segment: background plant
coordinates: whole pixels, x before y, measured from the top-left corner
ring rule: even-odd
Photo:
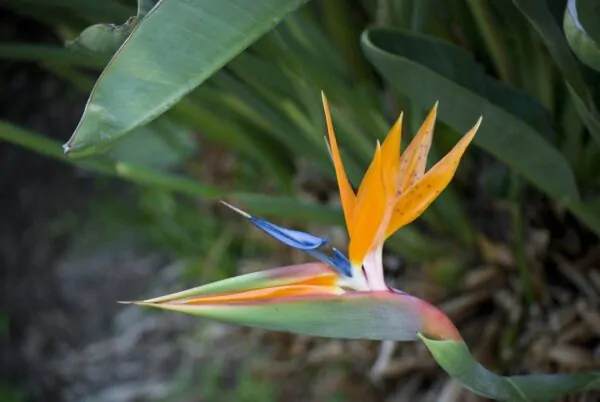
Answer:
[[[435,101],[441,101],[434,145],[436,154],[444,154],[473,120],[482,114],[486,118],[472,150],[466,156],[459,180],[436,202],[420,222],[400,231],[390,244],[390,256],[402,257],[400,272],[404,283],[416,277],[434,288],[413,290],[435,300],[451,298],[487,266],[501,267],[488,274],[506,281],[493,303],[500,312],[507,296],[513,303],[502,319],[483,302],[461,312],[466,326],[480,315],[507,323],[494,340],[499,350],[494,364],[510,373],[530,369],[516,351],[534,349],[537,333],[526,339],[536,319],[547,325],[558,311],[578,305],[577,322],[597,322],[583,311],[596,309],[600,290],[594,250],[600,233],[598,71],[598,10],[593,1],[352,1],[313,1],[291,13],[302,1],[265,1],[265,11],[254,22],[241,18],[233,23],[257,25],[252,35],[237,36],[221,24],[210,25],[210,15],[230,15],[234,0],[210,10],[207,2],[197,1],[198,18],[209,19],[205,28],[191,13],[171,8],[169,0],[148,15],[155,2],[106,1],[101,7],[94,2],[9,1],[3,6],[49,25],[67,46],[32,43],[5,43],[0,46],[1,58],[33,61],[87,94],[123,40],[136,29],[97,82],[92,101],[105,108],[86,109],[82,123],[68,143],[72,155],[65,156],[60,143],[5,121],[0,124],[1,138],[102,175],[119,177],[139,185],[136,213],[117,205],[101,212],[124,217],[152,242],[170,250],[179,258],[196,261],[205,256],[199,238],[208,232],[222,239],[212,266],[200,270],[207,275],[224,276],[215,266],[235,267],[235,255],[261,254],[260,247],[243,242],[238,230],[223,231],[221,222],[209,219],[212,201],[225,197],[255,213],[278,218],[281,223],[328,225],[340,222],[328,156],[323,145],[324,124],[318,96],[322,88],[331,98],[338,135],[344,142],[346,164],[354,183],[368,162],[374,139],[381,138],[398,110],[406,111],[407,131],[414,134],[425,112]],[[186,50],[162,73],[146,62],[144,51],[151,43],[159,52]],[[169,46],[169,36],[158,38],[153,24],[176,27],[187,14],[194,34],[182,35],[177,46]],[[186,62],[186,52],[203,56],[207,42],[233,40],[225,53]],[[589,351],[598,335],[563,343],[572,350]],[[174,91],[154,90],[163,77],[173,77]],[[552,360],[551,345],[536,370],[563,363]],[[552,292],[566,280],[567,301],[562,301]],[[147,103],[126,111],[123,106],[141,98]],[[284,18],[281,24],[261,37],[273,25],[273,18]],[[121,26],[88,25],[128,21]],[[198,213],[197,199],[205,200]],[[117,119],[107,125],[107,115]]]

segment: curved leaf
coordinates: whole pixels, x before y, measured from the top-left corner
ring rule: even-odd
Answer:
[[[570,0],[569,3],[575,3],[579,21],[589,37],[597,44],[600,43],[600,3],[596,0]]]
[[[137,23],[142,20],[149,11],[154,7],[158,0],[138,0],[137,16],[128,18],[126,22],[122,25],[108,24],[97,24],[90,26],[80,33],[78,37],[73,40],[66,43],[67,47],[76,52],[81,52],[91,54],[103,58],[105,63],[111,58],[131,33]]]
[[[573,0],[569,0],[564,15],[563,26],[566,37],[572,50],[582,62],[600,73],[600,45],[588,34],[579,17],[578,9],[587,5],[589,2]],[[596,25],[600,20],[599,15],[595,23]]]
[[[545,111],[522,93],[502,84],[486,75],[468,52],[451,44],[435,39],[389,29],[371,29],[363,33],[362,44],[366,56],[382,74],[398,89],[423,108],[429,107],[440,100],[440,119],[457,131],[464,131],[483,115],[483,122],[474,142],[519,173],[543,191],[564,202],[578,199],[578,192],[572,170],[564,158],[543,136],[552,136]]]
[[[176,122],[167,116],[163,115],[147,125],[137,129],[117,144],[106,154],[113,160],[131,165],[153,169],[157,171],[171,170],[183,164],[197,149],[197,145],[189,128]]]
[[[115,53],[130,34],[136,23],[136,18],[131,18],[122,25],[104,24],[96,24],[88,27],[75,39],[66,43],[66,46],[72,51],[85,54],[93,54],[101,58],[106,62]]]
[[[249,3],[242,0],[168,0],[159,2],[134,29],[132,33],[109,63],[95,85],[77,129],[65,147],[65,151],[74,156],[82,156],[100,151],[109,147],[112,142],[163,113],[186,94],[199,85],[232,58],[278,22],[285,15],[307,0],[259,0]]]
[[[576,61],[571,52],[567,41],[563,33],[550,12],[546,1],[534,0],[513,0],[514,4],[518,7],[541,37],[561,72],[578,111],[584,123],[594,138],[595,142],[600,145],[600,115],[594,103],[589,89]]]
[[[434,340],[421,336],[421,338],[440,366],[452,377],[461,382],[463,386],[482,396],[498,400],[515,402],[524,401],[553,401],[567,394],[592,390],[600,390],[600,371],[564,374],[538,375],[500,376],[488,370],[475,360],[465,343],[449,340]]]

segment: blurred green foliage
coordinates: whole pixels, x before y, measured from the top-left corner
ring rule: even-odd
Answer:
[[[8,383],[0,382],[0,400],[7,402],[22,402],[26,401],[28,397],[26,391],[22,389],[15,387]]]
[[[128,206],[108,196],[95,207],[95,216],[112,224],[128,223],[147,241],[188,262],[192,276],[211,266],[210,279],[222,278],[235,269],[237,256],[249,253],[245,234],[230,226],[212,204],[223,197],[258,215],[271,216],[296,225],[341,223],[341,214],[335,203],[334,174],[323,139],[324,122],[319,93],[323,89],[331,100],[334,121],[348,174],[355,185],[370,160],[376,139],[382,139],[401,109],[406,112],[404,144],[418,128],[427,110],[437,101],[441,102],[432,155],[442,155],[481,114],[484,118],[473,148],[466,154],[456,180],[423,216],[422,222],[400,230],[388,247],[408,260],[433,263],[435,280],[453,286],[465,263],[483,253],[478,210],[498,201],[510,204],[510,237],[527,301],[535,299],[524,249],[525,211],[533,201],[547,203],[561,220],[564,208],[592,233],[600,234],[600,26],[598,2],[587,0],[270,0],[258,1],[253,9],[240,8],[235,0],[186,2],[115,0],[59,0],[6,0],[1,7],[32,18],[50,27],[64,44],[0,43],[0,58],[37,64],[91,97],[65,153],[57,141],[8,122],[0,122],[0,139],[104,176],[120,178],[139,185],[131,193],[135,202]],[[266,398],[270,390],[250,390]]]
[[[87,158],[63,157],[57,143],[2,122],[0,137],[63,160],[158,189],[173,191],[210,200],[227,197],[256,213],[303,221],[308,218],[321,223],[339,222],[340,213],[298,199],[297,179],[305,173],[308,160],[311,174],[331,179],[333,174],[323,140],[323,117],[318,95],[321,88],[332,98],[334,119],[351,179],[356,183],[371,155],[374,139],[382,138],[399,110],[407,110],[407,132],[415,133],[426,110],[438,99],[441,103],[434,154],[442,154],[480,114],[485,120],[475,143],[504,164],[492,164],[481,173],[488,199],[513,199],[507,184],[514,173],[527,180],[518,190],[522,194],[532,185],[576,215],[590,230],[600,234],[600,212],[598,204],[600,150],[594,140],[600,119],[597,107],[598,75],[572,53],[560,25],[563,17],[590,40],[584,25],[591,22],[574,20],[580,7],[593,7],[584,1],[433,1],[314,1],[288,15],[301,1],[272,1],[264,15],[254,9],[252,22],[233,12],[234,2],[212,7],[199,0],[194,11],[211,19],[210,25],[188,24],[189,35],[157,37],[149,26],[162,23],[174,30],[183,22],[172,16],[183,11],[160,6],[147,13],[156,2],[143,2],[139,10],[135,2],[110,0],[99,6],[92,1],[47,3],[31,0],[6,2],[6,7],[52,26],[67,47],[22,43],[0,44],[0,57],[35,62],[87,93],[94,87],[80,124],[70,142]],[[411,261],[432,260],[450,253],[468,258],[473,254],[477,229],[466,210],[471,206],[458,185],[452,185],[424,216],[427,232],[411,227],[402,229],[392,247]],[[239,24],[249,24],[255,37],[285,15],[283,22],[233,59],[249,42],[218,19],[239,18]],[[229,164],[227,182],[211,183],[210,170],[226,161],[210,157],[220,151]],[[465,159],[462,177],[473,177],[472,169],[482,157],[472,150]],[[230,49],[219,53],[219,39],[235,43]],[[198,65],[188,53],[192,48],[205,64]],[[111,55],[130,33],[130,37],[107,65]],[[476,191],[474,183],[462,182],[467,191]],[[107,66],[95,86],[96,71]],[[215,49],[208,51],[207,41],[215,42]],[[105,23],[125,23],[122,27]]]
[[[300,199],[298,178],[308,176],[309,183],[334,177],[323,141],[324,127],[318,92],[322,89],[332,98],[334,119],[350,175],[355,184],[370,158],[374,139],[382,138],[400,109],[407,111],[407,133],[415,133],[425,112],[437,99],[441,103],[433,154],[441,155],[480,114],[485,121],[474,143],[503,164],[487,163],[474,184],[474,168],[489,159],[471,150],[464,159],[460,177],[424,215],[424,226],[403,228],[390,246],[410,261],[437,260],[450,254],[464,261],[474,254],[478,229],[467,211],[476,207],[466,194],[478,192],[483,200],[516,200],[522,206],[531,185],[573,214],[592,231],[600,234],[600,166],[598,94],[600,77],[589,62],[597,53],[594,40],[597,28],[587,16],[598,11],[590,1],[465,1],[459,0],[314,1],[288,15],[301,1],[273,1],[269,13],[255,10],[251,21],[233,12],[234,2],[212,7],[199,0],[193,11],[212,19],[211,25],[191,24],[188,36],[156,36],[150,27],[159,22],[177,30],[179,11],[153,3],[111,0],[99,5],[92,1],[9,1],[3,6],[51,26],[67,46],[63,47],[30,43],[1,43],[0,58],[35,62],[92,96],[68,148],[81,148],[84,158],[67,157],[53,140],[0,121],[0,138],[70,163],[146,186],[166,210],[153,214],[154,222],[170,219],[184,200],[172,194],[179,193],[211,201],[226,197],[256,213],[286,218],[295,222],[339,223],[341,215],[336,209]],[[250,40],[235,33],[223,20],[229,15],[252,28],[255,39],[281,17],[284,21],[241,53]],[[177,220],[177,231],[194,231],[194,219]],[[184,57],[192,48],[204,60],[202,66]],[[219,39],[236,43],[229,51],[219,52]],[[217,44],[213,53],[202,53],[209,39]],[[216,179],[220,165],[226,165],[226,180]],[[524,179],[517,188],[509,186],[515,175]],[[572,35],[582,35],[590,46],[578,47],[581,41]],[[111,60],[112,54],[130,33],[130,37]],[[560,26],[562,21],[569,26],[566,38]],[[99,81],[93,84],[101,67],[106,66]],[[167,248],[171,242],[166,234],[162,240]],[[301,198],[318,198],[310,191]]]

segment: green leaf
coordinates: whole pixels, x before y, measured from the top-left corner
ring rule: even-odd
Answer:
[[[160,0],[139,0],[137,1],[138,5],[138,11],[137,15],[138,19],[140,19],[144,17],[147,13],[149,13]]]
[[[580,0],[569,0],[564,15],[563,26],[565,34],[571,48],[577,57],[585,64],[599,72],[600,72],[600,43],[591,38],[585,27],[591,27],[595,25],[599,25],[600,15],[596,15],[597,18],[594,24],[583,26],[582,21],[578,15],[587,15],[588,13],[593,16],[595,11],[592,2]],[[582,10],[585,13],[578,13]],[[591,10],[583,10],[585,9],[589,8]]]
[[[147,123],[168,109],[186,94],[199,85],[260,36],[275,25],[286,14],[300,6],[305,0],[262,0],[253,2],[251,6],[241,0],[173,0],[160,2],[135,28],[126,42],[110,62],[96,83],[77,129],[65,147],[66,152],[74,156],[83,156],[99,152],[110,147],[113,142],[140,126]]]
[[[578,192],[572,170],[564,158],[544,137],[554,136],[547,122],[547,114],[539,105],[520,92],[503,85],[485,74],[469,53],[453,45],[435,39],[387,29],[370,29],[363,34],[362,41],[365,54],[378,70],[398,89],[423,108],[428,108],[439,100],[439,119],[459,132],[464,132],[474,124],[479,116],[483,116],[483,123],[473,142],[519,173],[540,189],[562,202],[579,199]]]
[[[279,144],[266,138],[263,133],[238,123],[240,111],[234,107],[239,99],[235,96],[224,91],[215,90],[206,85],[199,88],[189,97],[181,101],[170,110],[164,120],[160,118],[136,130],[119,142],[109,151],[109,155],[118,155],[117,159],[124,161],[121,157],[127,152],[135,159],[126,159],[138,164],[144,159],[156,167],[175,158],[173,145],[179,148],[182,159],[194,149],[192,143],[183,138],[183,126],[173,125],[175,121],[189,125],[189,129],[216,143],[221,144],[244,155],[248,155],[261,164],[281,183],[283,188],[289,187],[293,170],[293,161],[287,152],[282,152]],[[43,53],[38,59],[32,51],[31,60],[39,60],[43,67],[69,82],[82,91],[89,92],[94,84],[91,76],[64,63],[78,60],[77,54],[57,50],[49,47],[53,55],[67,56],[59,63],[55,62],[56,57],[47,58]],[[299,140],[292,135],[294,127],[278,127],[280,132],[286,134],[292,145]],[[147,135],[147,144],[152,149],[144,150],[138,146]],[[160,143],[168,146],[163,155],[158,147]],[[266,131],[265,126],[270,127],[271,122],[268,118],[261,129]],[[175,138],[170,139],[168,130],[175,130]],[[247,107],[244,111],[252,113]],[[232,102],[224,102],[225,98]],[[268,116],[273,119],[278,116]],[[189,149],[184,149],[186,143]],[[165,124],[168,119],[171,123]]]
[[[577,63],[570,50],[569,45],[563,33],[548,8],[546,1],[534,0],[512,0],[515,4],[526,17],[541,37],[561,72],[578,111],[584,123],[594,138],[597,144],[600,145],[600,115],[594,102],[586,82]]]
[[[195,152],[197,144],[190,129],[186,126],[177,123],[165,116],[161,116],[148,125],[141,127],[118,143],[107,154],[111,159],[128,164],[161,170],[167,170],[179,166]]]
[[[421,336],[421,338],[437,362],[448,374],[470,390],[482,396],[498,400],[515,402],[546,401],[553,401],[568,394],[592,390],[600,390],[600,371],[564,374],[538,375],[500,376],[488,370],[475,360],[465,343],[449,340],[434,340]]]
[[[576,7],[576,11],[579,21],[586,33],[596,44],[600,43],[600,3],[596,0],[569,0],[567,5],[571,8],[573,3]]]
[[[72,51],[85,54],[87,53],[96,54],[106,60],[110,59],[130,34],[134,27],[136,22],[136,18],[129,18],[123,25],[103,24],[99,24],[93,25],[87,28],[75,39],[66,43],[66,46]]]
[[[122,25],[108,24],[96,24],[87,28],[75,39],[66,43],[66,46],[72,51],[83,53],[89,53],[97,55],[108,61],[116,52],[137,25],[156,4],[158,0],[138,0],[137,16],[128,18],[126,22]]]

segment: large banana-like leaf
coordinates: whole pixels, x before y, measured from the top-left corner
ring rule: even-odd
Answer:
[[[103,71],[91,94],[80,122],[73,136],[65,146],[65,150],[74,156],[92,154],[108,147],[116,140],[161,114],[277,23],[285,15],[300,6],[305,0],[257,0],[250,3],[242,0],[166,0],[158,3],[136,26],[131,34]]]
[[[514,402],[553,401],[567,394],[600,389],[600,371],[564,374],[538,375],[500,376],[488,370],[475,360],[465,343],[452,340],[433,340],[422,336],[421,338],[430,351],[437,362],[448,374],[460,382],[463,386],[480,395],[497,400]]]
[[[398,89],[410,97],[412,101],[424,108],[430,107],[436,101],[440,100],[439,118],[457,131],[463,130],[480,115],[486,116],[474,143],[499,159],[538,188],[563,204],[585,224],[600,236],[600,214],[596,208],[580,200],[573,171],[563,155],[545,139],[554,137],[545,111],[523,93],[504,85],[488,76],[467,51],[441,40],[389,29],[371,29],[364,33],[362,39],[363,49],[367,57],[381,73]],[[580,114],[582,104],[577,105]]]
[[[572,170],[563,156],[544,138],[551,129],[547,123],[547,116],[542,108],[523,94],[487,76],[468,52],[454,45],[432,38],[390,29],[370,29],[363,34],[362,41],[365,54],[383,76],[414,102],[425,109],[440,100],[439,118],[457,131],[463,130],[481,115],[485,119],[474,142],[529,180],[532,184],[561,201],[578,200],[578,192]]]

